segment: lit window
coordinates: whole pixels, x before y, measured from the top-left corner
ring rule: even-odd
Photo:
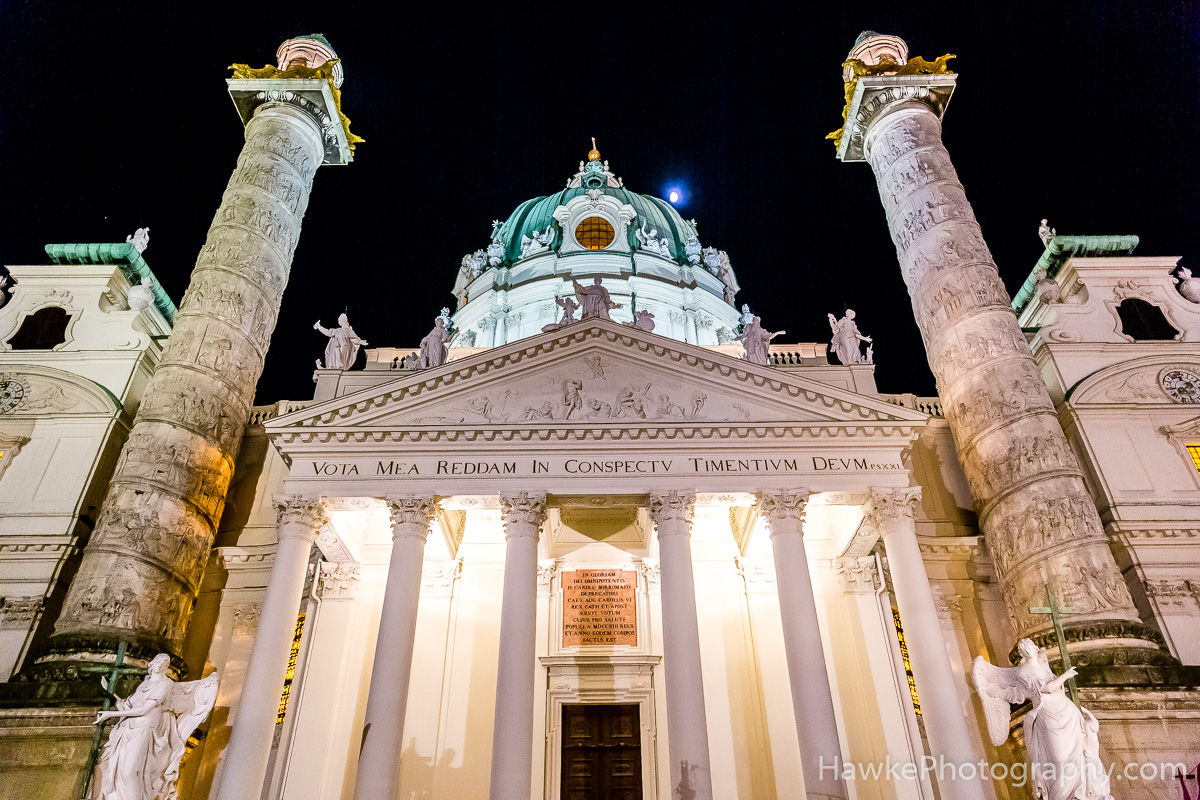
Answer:
[[[602,250],[609,246],[615,239],[615,232],[613,227],[605,218],[593,216],[583,220],[575,229],[575,239],[585,248],[591,250]]]
[[[915,713],[920,716],[922,712],[908,651],[900,616],[898,609],[892,608],[893,616],[899,644],[902,661]]]
[[[306,613],[302,611],[297,618],[287,666],[285,673],[281,698],[278,709],[276,722],[280,725],[284,722],[291,690],[294,679]]]
[[[1195,467],[1200,471],[1200,443],[1188,443],[1186,447]]]

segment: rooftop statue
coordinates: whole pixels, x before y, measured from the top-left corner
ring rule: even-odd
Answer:
[[[139,284],[132,286],[127,294],[127,303],[130,310],[140,310],[153,305],[154,301],[151,279],[147,276],[142,278]]]
[[[143,253],[148,248],[150,239],[149,234],[149,227],[137,228],[132,235],[127,235],[125,242],[132,244],[139,254]]]
[[[744,327],[752,323],[755,316],[750,309],[749,305],[744,303],[741,307],[741,312],[739,320],[740,324]]]
[[[1048,246],[1055,237],[1056,235],[1056,230],[1048,225],[1048,220],[1044,218],[1040,222],[1038,234],[1044,246]]]
[[[546,250],[549,250],[554,238],[554,227],[551,223],[544,232],[534,231],[532,235],[522,235],[521,254],[522,258],[530,256]]]
[[[1193,303],[1200,303],[1200,278],[1193,277],[1192,272],[1189,268],[1184,267],[1180,267],[1177,272],[1179,283],[1177,288],[1180,294],[1187,300]]]
[[[618,304],[611,301],[608,290],[603,287],[601,277],[596,277],[592,286],[584,287],[575,280],[572,281],[576,297],[582,310],[581,319],[596,317],[604,319],[612,319],[609,313],[612,309],[621,308],[623,304]]]
[[[701,263],[703,249],[698,237],[694,234],[684,243],[684,253],[689,262],[692,266],[699,266]]]
[[[497,237],[492,239],[486,250],[486,254],[488,263],[491,267],[499,267],[503,261],[505,254],[505,247],[501,239]]]
[[[352,368],[360,347],[369,343],[358,337],[353,328],[349,325],[347,315],[343,313],[338,316],[338,327],[330,329],[323,327],[319,320],[314,324],[314,328],[331,339],[326,346],[324,364],[318,359],[317,363],[317,369],[333,369],[346,370]]]
[[[216,699],[218,678],[216,672],[199,681],[176,682],[166,675],[171,660],[167,654],[159,654],[150,661],[145,679],[129,697],[117,700],[116,709],[98,712],[95,725],[113,719],[118,720],[111,731],[99,762],[99,800],[173,800],[176,796],[175,784],[187,740],[193,731],[208,715]]]
[[[448,355],[448,343],[451,336],[445,326],[444,317],[438,316],[432,329],[420,342],[420,367],[425,368],[439,367],[445,363]]]
[[[745,350],[744,360],[756,364],[765,365],[769,364],[769,347],[770,341],[786,332],[782,330],[771,333],[762,328],[760,317],[754,316],[750,324],[746,325],[736,339],[742,343]]]
[[[670,243],[667,238],[658,236],[658,231],[656,227],[647,229],[648,222],[643,221],[642,226],[634,233],[642,249],[648,252],[668,258],[672,258]]]
[[[634,320],[626,324],[643,331],[651,332],[655,329],[654,314],[646,310],[639,310],[634,313]]]
[[[552,323],[543,327],[542,332],[548,332],[559,329],[567,325],[576,321],[574,315],[576,310],[580,307],[573,297],[568,296],[564,298],[558,297],[555,298],[555,303],[563,309],[563,314],[560,320],[556,323]]]
[[[1056,677],[1050,669],[1045,653],[1026,637],[1017,644],[1022,659],[1017,667],[1005,668],[994,666],[980,656],[973,662],[972,679],[981,700],[992,744],[1000,747],[1009,737],[1011,705],[1032,702],[1023,724],[1025,746],[1032,769],[1034,795],[1054,800],[1111,800],[1109,779],[1099,758],[1098,722],[1091,712],[1075,705],[1064,690],[1064,684],[1077,673],[1074,667]]]
[[[724,297],[725,301],[732,304],[736,295],[740,289],[733,272],[728,254],[724,251],[711,247],[706,247],[703,252],[702,257],[704,265],[709,271],[720,279],[724,285]],[[742,325],[746,324],[744,319]]]
[[[852,309],[847,309],[844,316],[839,320],[831,313],[827,315],[833,335],[831,344],[831,348],[843,365],[870,363],[860,352],[859,342],[871,343],[873,338],[861,335],[854,320],[856,315]]]

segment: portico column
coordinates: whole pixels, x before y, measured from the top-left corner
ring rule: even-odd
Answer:
[[[931,753],[954,765],[979,762],[983,754],[975,752],[967,726],[968,712],[961,707],[957,687],[967,678],[953,673],[916,534],[913,509],[921,496],[921,488],[872,489],[867,516],[883,538],[896,601],[903,626]],[[957,770],[949,770],[937,779],[945,800],[981,800],[986,797],[978,777],[957,778]]]
[[[695,493],[671,491],[650,496],[650,512],[657,529],[660,564],[660,587],[663,628],[663,663],[665,676],[672,796],[708,800],[712,798],[709,750],[690,539],[695,500]]]
[[[818,617],[803,537],[803,523],[809,492],[805,489],[764,491],[761,500],[761,513],[769,528],[775,562],[785,650],[804,775],[806,797],[812,800],[819,798],[845,800],[847,793],[841,774],[841,750],[835,713],[818,621]]]
[[[216,797],[220,800],[256,800],[260,797],[270,755],[277,712],[304,585],[311,548],[327,519],[322,503],[317,499],[301,495],[281,495],[273,498],[278,520],[278,544],[260,617],[258,631],[253,645],[229,742],[225,750],[223,771]]]
[[[432,496],[407,495],[386,498],[392,529],[393,542],[366,707],[354,796],[358,800],[390,799],[396,795],[406,707],[415,638],[425,543],[436,507]]]
[[[530,800],[533,755],[533,703],[536,664],[535,655],[538,538],[546,516],[544,493],[522,493],[500,496],[501,514],[506,537],[506,553],[504,573],[490,787],[490,800]]]

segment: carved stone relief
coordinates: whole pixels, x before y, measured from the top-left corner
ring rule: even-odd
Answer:
[[[44,597],[40,595],[32,596],[7,596],[0,599],[0,630],[27,630],[41,612],[44,606]]]

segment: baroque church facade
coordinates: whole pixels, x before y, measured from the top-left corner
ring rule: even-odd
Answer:
[[[733,263],[662,199],[630,191],[594,147],[563,190],[521,203],[446,280],[457,299],[419,347],[370,347],[364,370],[347,370],[360,341],[343,319],[314,375],[314,397],[252,405],[316,169],[351,162],[356,141],[340,109],[341,64],[321,36],[285,41],[275,67],[236,67],[228,87],[246,127],[246,143],[179,307],[157,286],[140,235],[120,244],[47,244],[48,265],[9,265],[0,314],[0,690],[0,798],[99,796],[86,777],[95,765],[101,676],[125,697],[159,651],[170,655],[174,677],[220,676],[212,714],[189,737],[177,788],[189,800],[349,798],[1029,798],[1034,786],[996,774],[1028,758],[1021,705],[1001,735],[971,682],[973,659],[1016,664],[1020,638],[1045,648],[1054,673],[1075,666],[1080,700],[1099,723],[1099,758],[1116,766],[1111,791],[1124,799],[1178,796],[1173,772],[1141,772],[1143,764],[1195,764],[1200,714],[1200,283],[1172,257],[1134,255],[1136,237],[1043,234],[1046,250],[1016,293],[1006,292],[939,135],[955,78],[944,63],[911,59],[898,38],[861,36],[846,67],[846,126],[834,136],[838,158],[872,167],[940,396],[881,393],[849,317],[834,322],[837,364],[824,343],[777,344],[738,304]]]

